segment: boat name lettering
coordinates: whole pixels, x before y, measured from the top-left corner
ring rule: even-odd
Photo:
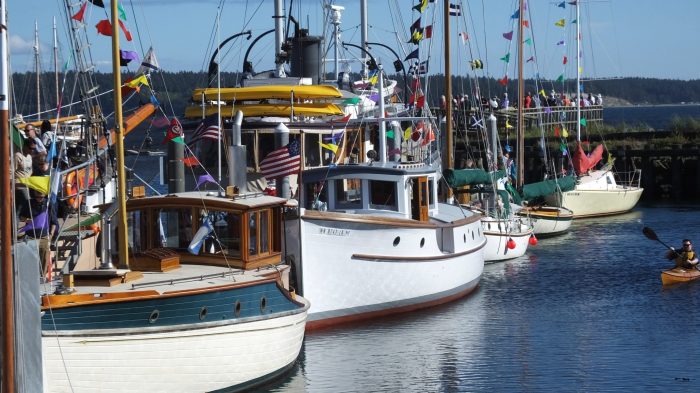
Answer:
[[[350,230],[343,229],[325,228],[321,228],[319,229],[319,233],[320,235],[339,236],[349,236],[350,232]]]

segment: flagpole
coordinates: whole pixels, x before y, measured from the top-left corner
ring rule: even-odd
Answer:
[[[580,42],[579,3],[578,1],[575,2],[576,12],[576,55],[576,89],[577,93],[576,104],[577,124],[576,122],[577,132],[577,142],[580,142],[581,138],[581,103],[580,72],[581,68],[580,63]]]
[[[126,201],[126,181],[124,157],[124,134],[122,106],[121,83],[119,48],[119,30],[118,7],[118,0],[112,0],[111,5],[112,47],[112,65],[114,93],[115,137],[116,141],[115,145],[116,149],[117,167],[118,193],[117,197],[118,209],[117,234],[118,244],[119,266],[123,268],[129,268],[128,243]]]
[[[220,66],[220,51],[217,51],[217,107],[218,111],[217,120],[218,129],[217,142],[218,147],[217,150],[218,161],[217,159],[218,174],[219,194],[221,189],[220,185],[222,181],[222,167],[221,163],[222,149],[222,135],[221,112],[221,89]],[[220,6],[217,10],[217,45],[220,45],[220,18],[221,10]]]
[[[451,59],[450,52],[450,0],[444,0],[444,36],[445,58],[445,94],[446,98],[445,119],[446,124],[445,125],[447,151],[446,163],[447,169],[452,169],[454,165],[453,163],[452,150],[453,146],[452,123],[452,98],[451,75],[450,63]],[[447,193],[448,201],[452,196],[452,190],[448,186]]]
[[[517,173],[516,184],[518,188],[522,187],[524,183],[524,132],[523,109],[523,95],[524,91],[523,68],[523,36],[524,28],[523,24],[524,18],[524,0],[519,0],[518,37],[518,88],[517,92],[518,96],[517,103],[517,145],[516,149],[517,159]]]

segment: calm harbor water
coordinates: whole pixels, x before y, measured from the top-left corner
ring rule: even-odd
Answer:
[[[603,116],[605,124],[616,125],[622,123],[630,125],[636,125],[640,123],[644,123],[655,129],[667,129],[672,118],[677,117],[686,118],[690,117],[695,118],[700,118],[700,105],[696,104],[688,105],[671,105],[615,107],[605,107],[603,111]]]
[[[637,391],[700,392],[700,377],[696,371],[700,360],[700,342],[695,335],[700,329],[700,282],[662,289],[659,273],[670,264],[662,258],[665,247],[644,237],[641,230],[644,225],[651,226],[666,243],[679,244],[684,236],[700,244],[700,209],[696,206],[682,207],[643,207],[623,216],[575,221],[570,233],[557,238],[543,239],[522,258],[486,266],[479,289],[469,297],[439,307],[308,334],[298,362],[288,374],[257,391],[286,392],[413,392]]]

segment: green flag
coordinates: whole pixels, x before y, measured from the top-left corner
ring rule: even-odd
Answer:
[[[23,142],[24,138],[22,134],[19,130],[14,123],[11,123],[11,127],[12,141],[20,151],[23,147]]]
[[[354,97],[352,98],[351,98],[344,100],[342,104],[349,105],[355,104],[359,103],[360,99],[359,97]]]
[[[185,145],[185,143],[182,136],[178,136],[171,139],[169,140],[172,142],[178,143],[184,145]]]
[[[587,122],[585,118],[581,118],[580,120],[580,124],[583,126],[587,126]]]
[[[505,61],[507,64],[509,61],[510,57],[510,53],[507,53],[506,55],[499,59]]]
[[[390,131],[386,131],[386,137],[389,138],[394,138],[394,131],[392,130],[388,130]]]
[[[524,40],[523,43],[529,45],[533,44],[532,43],[532,42],[531,38],[528,38]]]
[[[556,80],[556,82],[563,82],[564,80],[564,74],[561,74]]]
[[[118,3],[118,11],[119,19],[123,20],[121,21],[125,21],[127,20],[125,11],[124,10],[121,4],[122,3]]]

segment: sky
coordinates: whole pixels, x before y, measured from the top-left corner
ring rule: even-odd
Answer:
[[[700,52],[698,48],[700,0],[580,0],[581,56],[582,78],[644,77],[676,79],[700,79]],[[122,34],[122,49],[137,51],[142,55],[149,46],[154,46],[161,68],[170,71],[195,71],[206,70],[213,43],[217,41],[216,23],[218,8],[222,3],[218,36],[220,40],[249,28],[255,37],[274,27],[272,17],[274,5],[272,0],[126,0],[122,3],[127,13],[126,25],[136,39],[127,43]],[[516,0],[451,0],[462,5],[462,16],[451,18],[452,74],[466,74],[470,72],[469,60],[481,59],[487,67],[479,72],[486,76],[516,78],[515,65],[517,36],[509,41],[502,36],[518,26],[511,17],[518,7]],[[560,75],[575,77],[576,42],[574,8],[568,4],[563,8],[558,7],[559,0],[530,0],[526,12],[529,25],[523,38],[533,43],[525,46],[524,58],[535,58],[524,67],[525,76],[555,79]],[[7,0],[12,71],[21,72],[34,68],[34,22],[39,24],[41,63],[43,70],[52,69],[53,38],[52,19],[57,17],[60,64],[70,55],[64,0]],[[420,0],[369,0],[369,41],[382,43],[395,49],[402,58],[417,47],[408,43],[409,26],[420,16],[422,26],[434,25],[433,37],[420,43],[421,60],[429,59],[429,73],[442,73],[444,65],[442,0],[431,3],[422,15],[410,8]],[[105,11],[88,3],[86,19],[90,35],[92,58],[99,70],[110,72],[110,38],[96,35],[95,23],[108,17]],[[324,35],[322,0],[294,0],[291,13],[313,35]],[[333,3],[344,7],[341,28],[343,41],[359,44],[360,0],[337,0]],[[244,53],[251,42],[240,37],[222,49],[222,71],[240,71]],[[273,68],[273,34],[261,39],[250,52],[256,71]],[[394,55],[376,45],[370,52],[393,72]],[[341,53],[342,58],[351,60],[341,66],[357,72],[361,66],[355,61],[361,54],[352,49]],[[464,31],[469,35],[466,44],[460,41],[458,34]],[[554,26],[559,19],[565,19],[565,27]],[[509,53],[508,63],[501,59]],[[334,67],[329,64],[327,71],[332,72]]]

